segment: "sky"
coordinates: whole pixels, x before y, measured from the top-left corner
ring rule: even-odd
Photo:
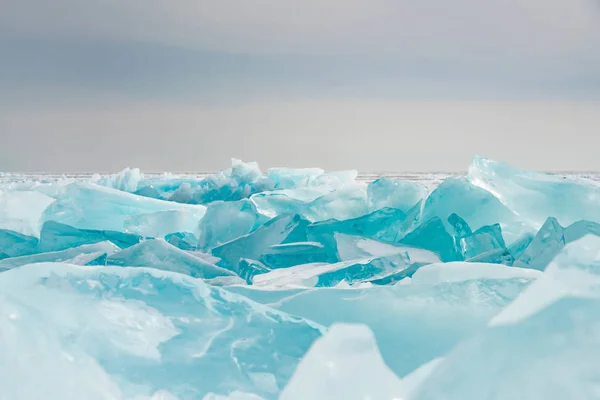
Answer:
[[[481,155],[536,170],[600,170],[597,152],[600,147],[600,0],[311,0],[85,0],[0,0],[0,171],[72,172],[117,171],[128,166],[150,171],[213,171],[228,167],[231,157],[258,162],[264,168],[279,166],[375,171],[465,171],[473,155]]]

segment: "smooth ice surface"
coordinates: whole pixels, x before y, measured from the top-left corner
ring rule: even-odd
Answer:
[[[110,255],[117,252],[121,249],[109,241],[99,242],[99,243],[83,245],[56,252],[48,252],[37,254],[11,258],[0,260],[0,271],[2,271],[18,267],[29,264],[48,262],[65,262],[78,256],[86,254],[103,254]]]
[[[179,210],[192,210],[201,216],[206,207],[199,205],[186,205],[143,197],[109,188],[87,183],[75,183],[68,186],[61,197],[57,198],[43,213],[41,221],[56,221],[76,228],[85,229],[124,231],[127,218],[160,211]]]
[[[476,156],[466,177],[432,174],[425,183],[375,175],[357,177],[356,171],[325,172],[317,168],[296,169],[276,168],[263,173],[257,164],[233,159],[230,168],[214,174],[146,174],[132,167],[112,175],[32,177],[0,173],[0,378],[0,399],[205,400],[344,399],[377,400],[600,399],[598,328],[600,289],[600,233],[598,183],[525,171]]]
[[[129,216],[125,218],[123,227],[125,232],[139,235],[147,237],[162,238],[169,234],[180,232],[194,232],[199,222],[205,214],[205,209],[191,209],[187,209],[160,211],[153,213]]]
[[[281,394],[280,400],[299,400],[312,399],[316,400],[339,399],[355,400],[378,399],[400,400],[400,396],[403,392],[401,380],[386,366],[379,352],[374,335],[366,325],[334,324],[325,335],[316,341],[299,364],[292,378]]]
[[[80,267],[63,264],[39,264],[27,266],[0,274],[0,317],[4,321],[0,325],[0,368],[3,376],[12,378],[0,385],[0,397],[20,400],[38,398],[54,400],[75,399],[127,399],[167,392],[178,398],[200,398],[209,393],[247,392],[271,399],[286,384],[300,359],[324,329],[318,325],[253,302],[243,297],[206,284],[201,280],[153,269],[106,267]],[[23,384],[25,380],[36,384]]]
[[[257,211],[256,207],[250,200],[239,200],[241,201],[221,202],[215,202],[209,205],[204,216],[199,222],[198,226],[194,231],[199,239],[199,245],[200,249],[207,250],[240,237],[249,233],[265,222],[262,217]]]
[[[31,254],[36,252],[36,249],[38,245],[38,240],[36,237],[24,235],[15,231],[0,229],[0,260],[6,258],[17,257]]]
[[[416,271],[411,280],[411,284],[425,284],[434,285],[452,282],[468,281],[472,280],[507,279],[517,278],[536,279],[543,275],[540,271],[518,268],[514,268],[503,265],[495,264],[460,262],[452,262],[450,263],[436,263],[427,265]]]
[[[222,259],[220,263],[223,267],[233,271],[237,271],[240,260],[244,258],[257,259],[263,254],[272,246],[282,243],[284,240],[300,222],[300,217],[296,215],[283,214],[272,219],[251,233],[240,237],[217,247],[212,250],[213,255]]]
[[[382,177],[369,184],[367,191],[368,195],[367,199],[368,203],[369,211],[375,211],[382,208],[388,207],[397,209],[406,213],[426,196],[427,192],[426,188],[419,184],[407,181]]]
[[[36,191],[18,191],[0,190],[0,229],[4,229],[11,230],[26,235],[39,237],[39,233],[40,229],[39,220],[44,211],[55,199]]]
[[[520,294],[536,277],[517,277],[472,279],[450,282],[442,282],[436,285],[405,284],[352,288],[321,288],[274,290],[270,287],[259,288],[255,286],[231,287],[228,290],[297,316],[301,316],[326,326],[338,322],[367,324],[374,333],[385,361],[397,375],[405,376],[424,363],[444,355],[458,343],[486,326],[490,320]]]

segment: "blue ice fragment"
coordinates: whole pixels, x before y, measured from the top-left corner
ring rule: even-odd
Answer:
[[[38,240],[36,237],[24,235],[14,231],[4,229],[0,229],[0,259],[29,255],[35,253],[38,245]]]
[[[448,178],[437,187],[427,198],[423,207],[421,221],[426,221],[434,217],[439,217],[444,223],[449,232],[452,232],[452,224],[448,222],[448,218],[453,214],[460,216],[469,226],[473,231],[487,225],[500,224],[507,243],[511,243],[527,232],[533,232],[537,229],[524,223],[519,216],[510,210],[491,193],[472,184],[464,178]]]
[[[270,269],[287,268],[296,265],[320,262],[333,262],[337,261],[337,257],[326,249],[323,244],[316,242],[299,242],[297,243],[289,243],[273,245],[263,254],[260,260]]]
[[[427,191],[425,187],[417,183],[385,177],[382,177],[370,183],[367,189],[367,199],[369,211],[373,211],[387,207],[398,209],[405,213],[426,197]]]
[[[119,247],[108,241],[83,245],[66,250],[36,254],[18,257],[8,258],[0,261],[0,272],[3,271],[29,264],[49,262],[65,262],[81,255],[94,253],[95,254],[101,254],[105,253],[109,255],[114,253],[120,250]]]
[[[14,231],[29,236],[39,237],[39,231],[40,227],[39,222],[41,216],[44,211],[54,200],[54,199],[42,193],[35,191],[5,190],[0,189],[0,229],[4,229]]]
[[[473,257],[466,259],[467,262],[476,263],[484,263],[501,264],[511,266],[514,264],[515,258],[509,250],[505,248],[497,248],[479,254]]]
[[[351,235],[336,233],[334,236],[340,260],[345,261],[364,258],[372,258],[395,255],[401,253],[406,255],[409,260],[423,264],[434,263],[440,262],[440,258],[435,253],[428,250],[397,244],[394,245],[370,239],[360,236]]]
[[[125,218],[124,223],[124,232],[131,233],[147,237],[162,238],[169,234],[179,232],[193,232],[205,214],[204,208],[194,209],[190,208],[184,209],[160,211],[146,214],[134,215]]]
[[[267,173],[268,178],[273,182],[275,189],[292,189],[299,185],[306,186],[310,180],[315,179],[316,177],[325,173],[321,168],[304,168],[300,169],[282,168],[270,168]]]
[[[52,252],[64,250],[86,244],[91,244],[105,241],[109,241],[121,248],[126,248],[135,245],[141,241],[142,237],[138,235],[124,233],[116,231],[104,230],[80,229],[53,221],[47,221],[42,227],[39,244],[39,252]]]
[[[139,183],[143,178],[143,174],[141,172],[139,168],[125,168],[124,170],[116,174],[105,176],[100,179],[96,182],[97,184],[115,189],[132,193],[136,191]]]
[[[546,221],[533,240],[521,255],[514,263],[514,267],[529,268],[543,270],[560,251],[565,246],[564,229],[558,222],[556,218],[550,217]]]
[[[509,246],[508,250],[512,256],[515,260],[520,258],[523,253],[533,240],[535,235],[530,233],[526,233],[520,238],[514,242]]]
[[[211,203],[208,207],[206,213],[199,223],[196,232],[196,234],[199,239],[199,248],[205,251],[209,250],[217,246],[248,234],[254,230],[264,222],[263,216],[258,213],[255,206],[250,200],[245,199],[240,201],[222,202],[222,201]]]
[[[165,236],[165,241],[171,244],[180,249],[188,251],[192,250],[196,250],[198,247],[198,240],[193,233],[186,232],[177,232],[175,233],[169,234]]]
[[[307,229],[310,240],[318,240],[324,235],[331,235],[335,232],[361,236],[385,242],[392,243],[397,242],[399,235],[401,238],[406,215],[403,211],[392,208],[382,208],[371,213],[360,217],[341,221],[333,219],[315,223],[310,225]]]
[[[412,263],[406,252],[386,256],[351,260],[334,263],[313,263],[295,266],[284,269],[277,269],[265,274],[255,276],[253,280],[254,285],[283,287],[288,286],[327,287],[335,286],[343,281],[350,284],[373,279],[375,277],[388,275],[392,272],[398,272],[408,269]]]
[[[528,224],[537,229],[541,227],[548,217],[554,217],[563,227],[581,220],[586,220],[600,223],[600,187],[597,183],[580,179],[565,179],[559,176],[521,170],[507,164],[490,160],[480,157],[474,157],[469,169],[468,178],[471,182],[491,192],[509,209],[518,215]],[[499,218],[496,222],[503,223]]]
[[[245,235],[216,247],[212,251],[213,255],[223,260],[218,264],[232,271],[238,272],[238,266],[241,259],[247,258],[255,260],[260,259],[262,255],[266,253],[271,246],[279,244],[297,227],[301,220],[300,216],[296,215],[282,214],[270,220],[251,233]]]
[[[123,266],[130,267],[149,267],[167,271],[177,272],[194,277],[208,279],[223,276],[233,275],[232,272],[212,264],[190,254],[162,240],[156,239],[144,241],[127,249],[111,255],[106,260],[107,265]]]
[[[482,227],[469,235],[460,238],[459,242],[462,254],[465,259],[468,259],[493,250],[506,250],[505,242],[502,236],[502,232],[499,224],[494,224],[494,225]]]
[[[260,262],[255,260],[245,259],[241,259],[238,268],[238,275],[243,279],[249,284],[252,284],[252,280],[256,275],[268,273],[272,270]]]
[[[311,224],[311,222],[301,217],[298,224],[281,243],[283,244],[292,243],[306,242],[310,241],[308,235],[308,228]]]
[[[568,243],[576,241],[589,234],[600,236],[600,224],[592,221],[587,221],[583,220],[575,222],[564,229],[564,234],[565,242]]]
[[[600,224],[589,221],[578,221],[565,228],[561,226],[556,218],[550,217],[546,221],[535,237],[526,249],[522,252],[520,257],[515,261],[514,266],[525,268],[531,268],[540,270],[544,270],[549,263],[561,250],[567,244],[576,241],[587,235],[591,235],[600,236]]]
[[[256,206],[260,212],[272,217],[286,213],[303,215],[307,202],[307,201],[293,197],[289,191],[282,190],[280,191],[268,192],[256,194],[251,197],[251,200]],[[322,193],[319,190],[317,197]]]
[[[0,397],[10,399],[120,399],[148,398],[161,399],[178,398],[201,399],[209,392],[231,393],[236,390],[251,393],[270,399],[275,398],[291,377],[300,359],[312,344],[326,329],[322,326],[254,302],[242,296],[183,275],[145,268],[95,267],[79,267],[60,264],[39,264],[17,269],[0,274],[0,348],[2,360],[11,366],[2,370],[3,383],[0,387]],[[23,379],[35,381],[35,385],[23,385]],[[65,373],[74,380],[65,386]],[[19,362],[25,358],[33,363]]]
[[[41,223],[48,221],[54,221],[82,229],[123,231],[127,219],[133,216],[171,210],[189,210],[201,216],[206,207],[199,205],[189,205],[147,198],[105,187],[88,183],[74,183],[65,188],[64,193],[43,212],[41,219]]]
[[[253,194],[271,190],[273,189],[273,182],[267,177],[263,175],[256,163],[245,163],[236,159],[232,159],[232,168],[215,175],[210,176],[204,179],[195,190],[193,194],[193,199],[195,203],[202,204],[207,204],[218,200],[231,201],[244,199],[249,197]]]
[[[449,234],[440,218],[435,217],[428,220],[402,238],[399,243],[423,249],[429,250],[439,255],[442,261],[446,262],[459,260],[460,257],[456,248],[453,237]]]
[[[345,220],[359,217],[368,213],[367,198],[366,192],[362,186],[356,185],[349,187],[336,190],[322,196],[307,204],[303,211],[303,216],[312,221],[315,222],[331,219]]]
[[[448,222],[453,230],[455,238],[462,238],[470,235],[473,233],[472,230],[466,221],[456,214],[454,213],[448,217]]]

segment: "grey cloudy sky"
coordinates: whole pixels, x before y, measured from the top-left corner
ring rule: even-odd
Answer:
[[[227,166],[230,156],[258,161],[264,166],[321,166],[329,169],[354,167],[362,171],[394,170],[398,171],[464,170],[472,155],[479,154],[531,168],[549,170],[600,170],[596,152],[600,144],[600,2],[596,0],[333,0],[171,0],[0,0],[0,171],[108,171],[136,165],[146,170],[216,170]]]

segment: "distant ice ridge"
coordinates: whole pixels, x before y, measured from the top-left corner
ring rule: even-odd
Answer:
[[[145,174],[135,168],[113,175],[46,177],[39,179],[9,174],[0,175],[0,343],[0,398],[12,399],[281,400],[328,399],[435,400],[600,399],[598,315],[600,307],[600,186],[591,179],[534,173],[476,156],[466,176],[452,175],[433,185],[383,175],[360,180],[355,171],[326,172],[318,168],[261,170],[257,164],[233,160],[231,169],[205,176]]]

